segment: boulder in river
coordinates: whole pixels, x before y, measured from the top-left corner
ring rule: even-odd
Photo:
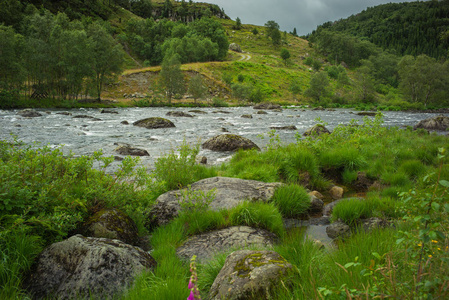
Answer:
[[[253,105],[253,109],[264,110],[268,110],[281,109],[281,106],[278,104],[274,104],[270,102],[263,102],[258,104],[254,106]]]
[[[139,248],[124,243],[118,240],[86,237],[79,235],[75,235],[66,240],[50,245],[39,256],[34,271],[26,281],[25,285],[35,299],[45,299],[49,298],[64,299],[87,299],[93,297],[97,299],[113,298],[127,290],[132,284],[136,276],[145,270],[152,271],[156,265],[156,261],[146,252]]]
[[[377,112],[358,112],[357,115],[362,116],[366,116],[375,117],[377,113]]]
[[[269,295],[272,289],[282,284],[288,286],[288,273],[294,268],[284,258],[274,251],[262,251],[240,250],[232,253],[227,257],[223,267],[217,276],[209,292],[208,299],[215,300],[227,299],[240,300],[248,300],[273,299],[273,295]]]
[[[228,151],[236,151],[241,149],[246,150],[252,149],[261,150],[255,143],[248,139],[238,135],[230,134],[222,134],[211,138],[202,144],[202,147],[210,150],[223,152]]]
[[[191,237],[181,246],[177,250],[177,254],[181,259],[188,260],[194,255],[196,255],[199,261],[205,261],[210,258],[216,253],[228,250],[259,245],[263,247],[271,246],[279,239],[276,235],[264,229],[253,228],[246,226],[234,226],[227,228],[204,233]]]
[[[193,118],[193,115],[180,111],[170,111],[165,115],[175,117],[188,117]]]
[[[260,201],[264,202],[269,200],[273,195],[276,188],[282,185],[281,183],[268,183],[251,180],[245,180],[236,178],[218,177],[214,177],[204,179],[194,183],[190,187],[190,191],[201,191],[206,193],[214,189],[214,200],[208,205],[211,210],[229,209],[236,206],[246,200],[253,201]],[[184,190],[171,191],[161,195],[157,198],[156,203],[151,210],[151,223],[154,227],[166,224],[171,220],[177,216],[181,208],[179,202]]]
[[[293,125],[289,125],[291,126],[274,126],[270,127],[270,129],[279,130],[297,130],[297,127]]]
[[[148,129],[167,128],[175,127],[175,126],[171,121],[164,118],[156,117],[150,117],[152,118],[148,118],[137,121],[133,123],[134,126],[143,127]]]
[[[323,134],[330,134],[330,131],[324,126],[320,124],[317,124],[307,130],[303,134],[303,136],[315,136],[313,135],[319,136]]]
[[[150,155],[147,150],[132,147],[128,145],[119,145],[114,151],[121,155],[138,156],[150,156]]]
[[[449,117],[441,115],[436,117],[431,118],[420,121],[417,125],[414,126],[414,129],[418,129],[420,128],[428,130],[445,131],[449,130]]]
[[[23,117],[38,117],[42,116],[42,114],[32,109],[24,109],[18,112],[17,113],[17,114]]]

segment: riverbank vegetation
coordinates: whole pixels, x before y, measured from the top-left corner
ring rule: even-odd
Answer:
[[[276,291],[272,299],[298,299],[385,298],[435,298],[448,296],[449,278],[446,273],[449,261],[448,217],[449,209],[449,160],[445,149],[449,148],[448,137],[410,129],[388,128],[382,126],[382,118],[378,115],[374,120],[365,119],[363,124],[340,125],[330,134],[306,138],[298,137],[297,143],[282,145],[273,132],[271,142],[263,152],[243,151],[236,153],[231,161],[221,166],[209,168],[195,164],[198,146],[183,144],[157,161],[154,170],[148,172],[139,166],[138,160],[127,157],[114,174],[108,175],[106,171],[113,158],[102,156],[101,152],[88,156],[64,155],[61,150],[37,145],[24,145],[17,141],[0,143],[0,282],[2,299],[27,298],[27,293],[21,286],[24,277],[43,248],[74,233],[87,217],[103,208],[117,208],[127,213],[136,223],[142,236],[151,232],[152,255],[159,264],[154,272],[142,275],[123,299],[185,299],[188,295],[189,265],[176,256],[176,248],[192,235],[233,225],[245,225],[267,229],[277,234],[280,240],[273,248],[295,267],[290,281]],[[366,199],[348,199],[335,206],[333,218],[357,225],[360,218],[375,216],[392,223],[388,228],[366,232],[362,230],[350,237],[337,242],[334,247],[323,249],[304,237],[303,230],[285,231],[282,219],[303,216],[308,207],[305,188],[319,191],[328,197],[327,192],[334,183],[345,188],[345,194],[361,196]],[[285,183],[268,203],[244,203],[230,210],[208,212],[207,207],[213,194],[189,190],[189,183],[216,175]],[[148,223],[148,213],[156,198],[163,192],[186,186],[184,207],[178,217],[165,226],[153,228]],[[204,297],[224,262],[226,254],[219,254],[211,261],[198,266],[199,287]],[[360,173],[365,175],[364,187],[360,181]]]
[[[328,107],[354,107],[364,110],[415,110],[447,107],[449,77],[444,46],[447,41],[447,1],[431,1],[423,3],[390,4],[369,9],[360,16],[354,16],[334,24],[326,23],[304,39],[280,30],[275,20],[268,20],[264,26],[246,25],[229,19],[219,7],[202,3],[148,0],[130,1],[92,1],[88,3],[72,0],[59,3],[7,0],[0,7],[1,14],[0,39],[2,54],[0,61],[0,108],[9,108],[47,106],[59,107],[104,106],[209,105],[220,102],[230,105],[245,105],[265,101],[272,101],[282,104],[308,105]],[[171,60],[176,55],[181,64],[178,83],[183,87],[167,94],[162,62]],[[401,24],[408,15],[407,24],[413,23],[406,31],[414,36],[413,49],[396,38],[403,35]],[[208,87],[201,95],[193,95],[189,87],[193,78]],[[436,29],[415,16],[424,13],[441,20]],[[393,33],[369,36],[371,26],[380,32],[388,28]],[[236,43],[242,52],[227,50],[230,43]],[[90,104],[101,98],[109,101]],[[392,47],[400,47],[403,51],[392,51]],[[383,21],[365,23],[373,18]],[[358,21],[362,30],[354,30]],[[420,14],[411,13],[418,8]],[[387,17],[393,12],[396,17]]]

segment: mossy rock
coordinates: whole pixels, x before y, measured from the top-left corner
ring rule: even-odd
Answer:
[[[415,130],[420,128],[428,130],[445,131],[449,130],[449,117],[447,117],[442,115],[432,118],[426,119],[421,121],[416,125],[414,127]]]
[[[208,299],[215,300],[221,299],[246,300],[273,299],[272,290],[283,282],[288,286],[288,274],[294,268],[284,258],[274,251],[262,251],[240,250],[232,253],[228,256],[223,267],[216,278],[210,290]]]
[[[330,131],[324,126],[320,124],[318,124],[310,128],[303,133],[303,136],[319,136],[323,134],[330,134]]]
[[[238,135],[230,134],[223,134],[214,137],[208,140],[204,143],[202,145],[203,148],[206,149],[223,152],[228,151],[236,151],[241,149],[246,150],[252,149],[261,150],[255,143],[248,139]]]
[[[166,113],[167,116],[178,117],[188,117],[193,118],[193,115],[180,111],[171,111]]]
[[[143,127],[148,129],[167,128],[171,128],[176,126],[171,122],[171,121],[164,118],[156,117],[151,117],[153,118],[148,118],[137,121],[133,123],[134,126]]]

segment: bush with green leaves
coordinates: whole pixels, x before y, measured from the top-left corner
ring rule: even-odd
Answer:
[[[310,206],[310,197],[304,187],[294,184],[289,184],[277,188],[271,200],[276,206],[279,210],[283,217],[287,218],[291,218],[298,217],[306,213]]]

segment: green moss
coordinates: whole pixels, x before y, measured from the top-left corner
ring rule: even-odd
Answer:
[[[252,270],[259,267],[270,264],[275,264],[282,268],[286,266],[286,260],[265,260],[262,252],[255,252],[257,253],[252,253],[239,260],[233,270],[236,271],[238,276],[242,278],[248,277]]]

